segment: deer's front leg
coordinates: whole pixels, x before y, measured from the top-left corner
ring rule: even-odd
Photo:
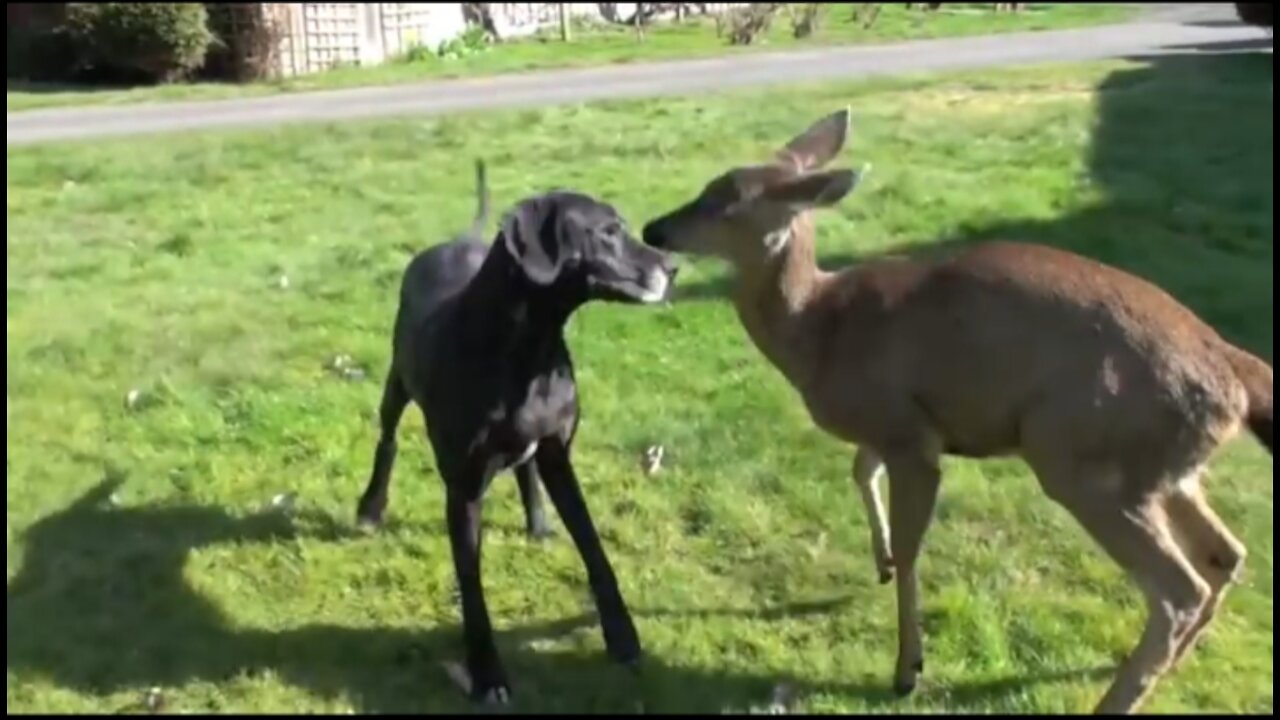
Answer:
[[[889,530],[879,485],[879,480],[883,474],[884,466],[879,456],[867,447],[859,448],[853,467],[853,477],[866,512],[870,532],[872,548],[880,582],[885,585],[894,579],[894,561],[889,549]]]

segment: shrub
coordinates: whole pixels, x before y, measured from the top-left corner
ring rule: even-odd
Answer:
[[[202,73],[210,77],[241,82],[266,79],[276,75],[279,69],[279,44],[284,31],[280,23],[266,11],[265,5],[258,3],[205,3],[209,18],[207,24],[214,37]]]
[[[441,59],[450,60],[468,56],[486,51],[489,45],[489,36],[485,28],[473,26],[466,29],[459,37],[440,43],[434,54]]]
[[[9,34],[6,45],[7,65],[7,77],[13,79],[45,82],[67,80],[72,76],[75,66],[75,52],[67,35],[58,28],[31,28]]]
[[[140,79],[165,82],[183,77],[202,65],[213,38],[208,28],[206,8],[200,4],[176,3],[69,3],[67,7],[66,30],[76,49],[79,62],[83,68],[129,80]]]
[[[20,5],[10,4],[6,31],[7,77],[12,79],[42,81],[59,81],[69,79],[74,68],[75,57],[68,38],[62,30],[64,18],[64,8],[54,4],[26,4]]]
[[[415,63],[439,60],[453,60],[488,51],[492,39],[488,32],[481,26],[470,26],[460,36],[442,42],[434,49],[427,45],[419,43],[412,44],[401,56],[402,62]]]
[[[821,3],[807,3],[805,4],[788,4],[789,15],[792,29],[793,37],[797,39],[803,39],[814,35],[820,28],[827,6]]]
[[[717,18],[717,34],[726,34],[730,45],[750,45],[760,36],[767,32],[775,15],[785,5],[780,3],[750,3],[740,7],[733,7]]]
[[[1273,11],[1271,3],[1235,3],[1238,18],[1244,23],[1267,28],[1273,28]]]
[[[882,8],[883,3],[854,3],[853,9],[852,21],[860,26],[865,30],[870,28],[877,20]],[[913,4],[907,4],[906,6],[909,10]]]

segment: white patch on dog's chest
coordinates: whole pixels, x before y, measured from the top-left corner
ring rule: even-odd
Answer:
[[[536,441],[530,443],[521,454],[509,467],[516,467],[522,465],[530,460],[536,452],[538,445]]]

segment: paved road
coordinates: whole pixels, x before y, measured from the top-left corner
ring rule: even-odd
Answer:
[[[7,114],[7,146],[48,141],[223,128],[240,128],[295,122],[437,114],[463,110],[544,105],[601,99],[680,94],[754,86],[1002,65],[1144,56],[1229,49],[1242,41],[1266,41],[1262,30],[1237,24],[1230,4],[1157,5],[1139,19],[1125,24],[1075,30],[1026,33],[745,55],[734,57],[556,71],[384,87],[291,94],[257,98],[90,108],[48,109]]]

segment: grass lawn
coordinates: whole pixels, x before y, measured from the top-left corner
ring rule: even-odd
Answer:
[[[349,530],[376,441],[375,416],[400,273],[412,252],[466,226],[472,213],[471,159],[485,154],[498,206],[553,185],[577,186],[615,202],[636,225],[681,200],[727,164],[760,158],[815,118],[849,103],[855,128],[845,161],[876,166],[864,186],[820,220],[823,263],[1002,236],[1067,246],[1157,280],[1239,344],[1272,358],[1273,111],[1271,57],[1184,56],[1149,64],[1116,62],[802,87],[793,91],[608,103],[455,117],[15,148],[7,151],[7,706],[11,712],[107,712],[136,707],[153,686],[170,712],[419,712],[467,709],[439,664],[461,657],[460,616],[443,520],[443,492],[416,413],[406,415],[387,530],[365,538]],[[485,573],[488,600],[521,710],[647,712],[761,709],[785,685],[800,712],[1058,712],[1088,711],[1139,634],[1145,611],[1134,589],[1016,461],[951,462],[921,568],[928,674],[915,697],[898,702],[889,690],[896,643],[894,591],[877,584],[864,517],[849,477],[852,451],[814,430],[795,395],[749,343],[722,295],[726,274],[715,262],[686,265],[674,309],[590,305],[570,325],[585,412],[575,456],[585,491],[648,652],[643,674],[635,678],[606,660],[580,560],[565,535],[543,546],[525,541],[515,483],[506,475],[490,490]],[[1148,711],[1272,712],[1273,708],[1273,460],[1249,439],[1221,455],[1207,484],[1215,506],[1250,549],[1247,572],[1197,652],[1158,688]],[[639,455],[651,443],[668,449],[663,472],[645,478]],[[369,373],[353,380],[326,369],[334,355],[348,354]],[[262,511],[275,494],[298,493],[294,516]]]
[[[1122,21],[1135,13],[1134,4],[1030,4],[1022,13],[993,13],[990,4],[957,3],[933,13],[906,10],[902,5],[887,4],[870,30],[853,21],[850,4],[840,4],[828,12],[826,25],[812,38],[796,41],[786,18],[780,15],[764,43],[744,48],[732,48],[715,35],[713,22],[699,17],[680,24],[665,23],[653,26],[644,42],[638,42],[632,30],[617,26],[580,27],[569,45],[560,41],[558,31],[493,47],[487,51],[450,60],[428,55],[414,61],[400,60],[369,68],[350,67],[280,81],[249,84],[198,83],[128,89],[90,89],[8,83],[7,108],[9,112],[46,107],[242,97],[277,93],[403,83],[438,78],[474,76],[541,69],[625,63],[766,50],[792,49],[830,44],[849,44],[1076,27]]]

